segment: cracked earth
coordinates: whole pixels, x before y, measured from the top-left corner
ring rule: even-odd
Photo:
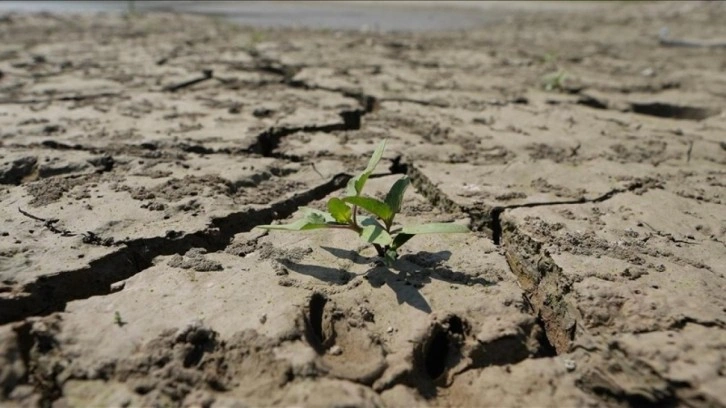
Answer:
[[[726,406],[726,84],[723,43],[702,40],[726,39],[726,8],[722,3],[600,4],[596,10],[516,15],[485,30],[456,33],[390,34],[295,30],[251,30],[207,18],[167,14],[92,17],[6,15],[0,20],[0,401],[6,406],[536,406]],[[261,231],[254,226],[294,219],[300,206],[323,208],[327,198],[337,196],[383,138],[389,139],[383,161],[367,186],[368,194],[380,197],[402,173],[412,178],[400,222],[466,222],[474,233],[415,237],[392,268],[383,268],[374,251],[343,230],[290,234]],[[684,41],[658,41],[661,27]]]

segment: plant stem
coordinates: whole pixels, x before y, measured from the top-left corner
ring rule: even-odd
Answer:
[[[385,250],[381,245],[377,244],[374,243],[373,245],[377,252],[380,257],[384,257],[385,255]]]
[[[362,231],[362,228],[357,224],[356,219],[355,213],[354,211],[353,216],[348,225],[342,226],[345,228],[351,229],[353,231],[359,234],[359,236]]]
[[[349,229],[357,232],[358,230],[356,227],[350,224],[326,224],[326,228],[341,229]]]

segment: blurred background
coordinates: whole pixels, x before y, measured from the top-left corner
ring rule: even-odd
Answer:
[[[593,8],[597,2],[559,1],[537,2],[511,1],[292,1],[1,1],[0,13],[19,12],[87,13],[100,12],[110,12],[115,13],[160,11],[203,14],[230,20],[240,24],[261,27],[284,27],[386,31],[428,31],[465,29],[483,26],[489,22],[498,21],[515,12],[535,12]]]

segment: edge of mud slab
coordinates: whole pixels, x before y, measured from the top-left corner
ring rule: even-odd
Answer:
[[[268,207],[232,213],[224,217],[211,220],[213,228],[202,231],[184,235],[178,238],[158,237],[127,242],[116,251],[92,262],[84,268],[62,272],[39,279],[22,287],[19,292],[0,298],[0,324],[12,323],[31,316],[44,315],[63,310],[69,301],[87,298],[93,296],[110,294],[113,283],[126,279],[150,267],[155,257],[164,255],[181,254],[194,247],[201,247],[211,251],[220,250],[230,242],[237,233],[249,231],[257,225],[269,223],[273,220],[289,216],[300,206],[321,198],[345,186],[350,176],[346,174],[338,174],[325,183],[289,198],[272,204]]]

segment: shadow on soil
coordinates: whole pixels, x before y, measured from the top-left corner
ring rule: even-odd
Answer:
[[[455,271],[446,265],[451,256],[451,251],[427,252],[423,251],[412,254],[407,254],[400,257],[391,268],[385,267],[379,257],[365,257],[354,251],[322,246],[324,250],[336,257],[350,261],[360,265],[375,265],[365,273],[364,278],[374,287],[378,288],[387,284],[395,293],[399,304],[404,303],[429,314],[432,310],[428,302],[420,292],[421,288],[435,279],[453,284],[490,286],[496,283],[480,277],[473,276],[464,272]],[[283,265],[290,270],[299,273],[333,284],[345,284],[356,275],[344,270],[315,265],[302,264],[289,261],[282,261]]]
[[[342,269],[331,268],[318,265],[314,265],[298,263],[282,259],[278,260],[283,266],[292,271],[302,274],[333,284],[343,285],[349,282],[355,275]]]

